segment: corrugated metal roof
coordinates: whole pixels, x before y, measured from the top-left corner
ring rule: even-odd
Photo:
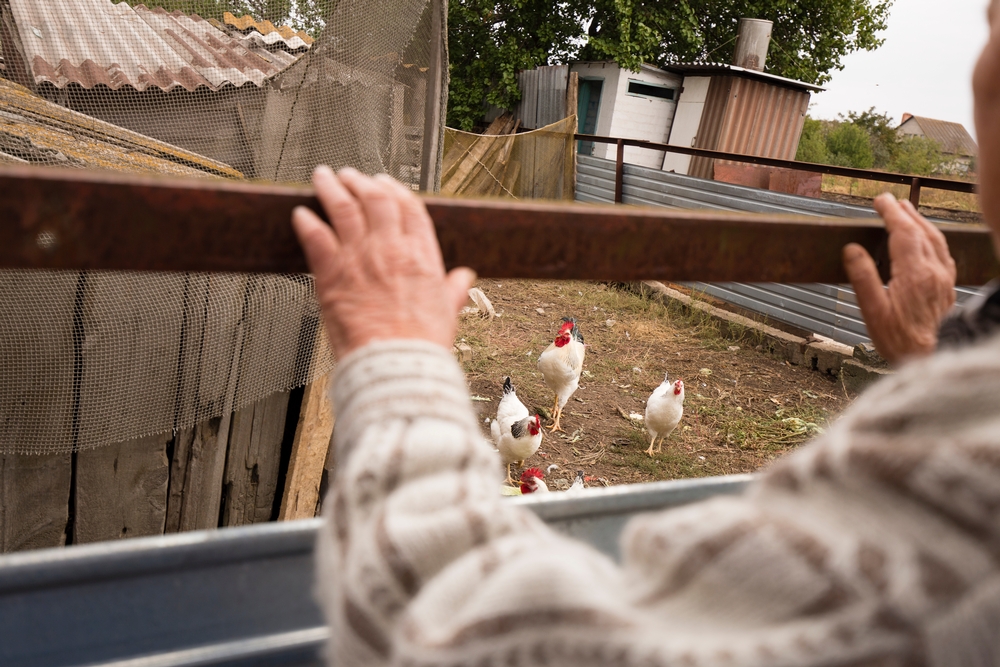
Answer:
[[[295,51],[307,49],[316,41],[304,31],[295,31],[287,25],[276,26],[269,21],[258,21],[248,14],[238,18],[229,12],[225,12],[223,17],[225,26],[233,28],[252,40],[267,46],[273,46],[280,43],[289,49]],[[212,21],[214,26],[217,22]]]
[[[687,76],[705,76],[733,74],[752,79],[756,79],[803,90],[815,92],[825,91],[823,87],[767,73],[722,63],[677,63],[664,66],[664,70]]]
[[[123,3],[113,4],[108,0],[10,0],[27,63],[36,84],[49,83],[59,88],[75,83],[87,88],[103,85],[115,90],[128,86],[141,91],[153,86],[168,91],[180,87],[192,91],[202,87],[218,90],[227,85],[240,86],[250,83],[261,86],[266,79],[279,73],[301,57],[280,49],[270,50],[242,35],[227,34],[199,17]]]
[[[244,178],[240,172],[222,163],[71,110],[38,97],[22,86],[0,77],[0,162],[43,165],[88,169],[100,169],[139,174],[167,174],[183,176],[199,176],[212,175],[238,179]]]
[[[916,124],[926,138],[936,141],[942,146],[942,153],[967,157],[973,157],[978,155],[978,147],[975,141],[965,127],[959,123],[921,117],[913,116],[900,126],[900,129],[911,123]]]

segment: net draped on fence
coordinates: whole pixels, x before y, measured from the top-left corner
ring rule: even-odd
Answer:
[[[512,134],[475,134],[447,128],[445,132],[441,186],[441,193],[470,197],[492,197],[528,199],[574,200],[576,152],[574,138],[577,122],[574,115],[537,130]]]
[[[443,4],[429,0],[294,0],[285,3],[262,0],[165,0],[167,9],[130,0],[0,0],[0,163],[265,182],[306,182],[316,165],[351,166],[370,174],[388,173],[417,190],[426,154],[439,155],[445,104],[447,56]],[[149,435],[189,428],[204,420],[243,408],[270,394],[303,385],[332,369],[334,360],[321,331],[311,277],[298,275],[168,274],[0,270],[0,453],[60,453],[125,442]],[[283,5],[287,16],[264,15]]]

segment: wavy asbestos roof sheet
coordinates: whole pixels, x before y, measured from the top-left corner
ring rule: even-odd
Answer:
[[[303,31],[296,32],[288,26],[276,26],[269,21],[258,21],[248,14],[238,18],[228,11],[223,14],[224,24],[235,29],[254,41],[269,46],[273,46],[280,43],[289,49],[295,51],[309,48],[314,42],[313,38]]]
[[[167,174],[181,176],[212,176],[242,179],[241,173],[225,164],[71,110],[43,99],[16,83],[0,78],[0,163],[31,164],[86,169],[100,169],[136,174]]]
[[[228,34],[197,16],[140,6],[132,7],[125,3],[113,4],[107,0],[9,0],[26,59],[36,83],[47,82],[59,88],[75,83],[89,89],[101,85],[115,90],[127,86],[141,91],[154,87],[167,91],[182,88],[192,91],[202,87],[218,90],[229,84],[238,87],[250,83],[259,86],[295,62],[300,56],[280,49],[270,50],[241,35]]]

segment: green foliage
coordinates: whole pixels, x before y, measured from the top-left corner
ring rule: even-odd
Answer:
[[[886,169],[890,167],[896,158],[896,153],[899,142],[899,137],[893,119],[886,113],[878,114],[872,106],[869,110],[860,113],[849,112],[846,117],[849,122],[862,128],[868,133],[874,160],[874,169]]]
[[[325,7],[330,4],[330,0],[112,0],[117,3],[123,1],[133,6],[141,4],[162,8],[170,12],[178,10],[187,14],[196,14],[203,18],[221,20],[227,11],[239,16],[248,14],[259,20],[268,20],[276,25],[287,24],[297,29],[304,29],[314,35],[323,27],[322,17]]]
[[[895,156],[892,165],[892,171],[905,174],[928,175],[941,172],[943,168],[943,157],[938,143],[925,137],[913,136],[904,136],[898,140]]]
[[[451,0],[448,6],[450,73],[448,121],[449,126],[469,130],[481,120],[488,105],[509,109],[514,107],[521,97],[516,76],[519,71],[547,64],[551,61],[567,61],[575,55],[574,40],[579,38],[584,17],[577,5],[540,0]]]
[[[822,122],[807,116],[804,125],[796,157],[796,161],[824,164],[829,163],[829,156],[826,143],[826,132]]]
[[[846,122],[840,124],[828,133],[826,142],[830,164],[865,169],[871,169],[874,164],[874,155],[868,133],[861,127],[853,123]]]
[[[941,173],[944,169],[944,160],[937,142],[922,137],[900,136],[891,117],[872,108],[862,113],[851,112],[835,121],[824,121],[813,119],[807,116],[796,157],[800,161],[868,169],[873,168],[903,174],[926,175]]]
[[[595,0],[592,22],[588,32],[589,41],[582,54],[583,59],[612,58],[625,67],[636,69],[641,62],[660,64],[681,61],[730,62],[733,56],[739,19],[745,17],[770,20],[774,23],[767,72],[818,84],[830,81],[830,71],[841,68],[842,57],[859,50],[873,50],[884,42],[877,34],[885,28],[893,0],[730,0],[678,0],[674,2],[660,2],[656,0]]]

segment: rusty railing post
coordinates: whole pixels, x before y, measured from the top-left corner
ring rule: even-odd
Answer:
[[[909,199],[915,208],[919,210],[919,206],[922,184],[920,177],[913,177],[911,185]]]
[[[625,147],[623,139],[617,139],[617,151],[615,177],[615,203],[622,203],[623,199],[624,154]]]

